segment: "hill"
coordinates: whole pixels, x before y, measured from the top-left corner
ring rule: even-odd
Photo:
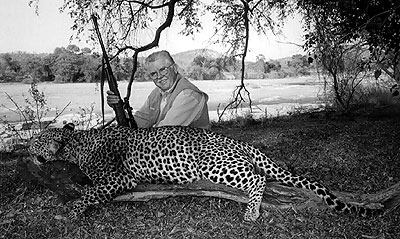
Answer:
[[[213,50],[207,49],[193,49],[195,50],[191,50],[177,53],[172,55],[175,61],[179,66],[183,68],[187,68],[191,63],[195,57],[200,55],[209,58],[217,58],[223,56],[223,54]],[[282,67],[287,67],[287,62],[291,61],[293,57],[282,57],[284,58],[274,59],[268,59],[268,61],[272,61],[279,62]],[[253,61],[246,61],[247,63],[251,63]]]
[[[187,68],[192,62],[195,57],[200,55],[203,56],[210,58],[217,58],[221,56],[222,56],[222,54],[216,51],[208,49],[193,49],[195,50],[191,50],[183,52],[182,52],[172,55],[172,56],[177,64],[182,68]]]

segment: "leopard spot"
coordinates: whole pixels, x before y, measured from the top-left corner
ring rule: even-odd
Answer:
[[[328,206],[330,206],[334,205],[334,203],[331,198],[326,198],[326,200],[325,200]]]
[[[234,179],[232,176],[228,175],[226,175],[225,178],[227,182],[232,182]]]
[[[322,196],[326,196],[326,194],[325,190],[321,189],[317,189],[317,193],[316,191],[317,194]]]

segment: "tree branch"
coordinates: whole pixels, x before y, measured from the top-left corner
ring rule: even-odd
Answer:
[[[152,9],[158,9],[163,8],[169,5],[170,2],[167,2],[163,4],[159,5],[151,5],[147,3],[140,1],[131,0],[127,0],[124,2],[134,3],[142,5],[145,7]]]
[[[255,8],[256,10],[257,6],[264,0],[260,0],[255,4],[254,4],[252,8],[251,7],[250,12],[253,12]]]
[[[130,96],[131,92],[131,87],[134,80],[134,76],[137,70],[137,62],[138,54],[141,52],[146,51],[155,47],[158,46],[161,34],[161,32],[171,25],[174,16],[175,6],[175,4],[180,0],[172,0],[167,3],[168,9],[166,20],[157,28],[153,41],[141,47],[139,47],[134,50],[133,61],[133,67],[132,72],[129,83],[128,84],[126,97],[124,99],[125,101],[129,101]]]
[[[248,46],[249,40],[249,16],[248,18],[250,8],[249,7],[248,1],[244,0],[242,0],[243,6],[243,17],[245,29],[245,42],[242,55],[241,56],[241,78],[240,85],[236,87],[233,93],[234,95],[234,99],[229,103],[225,106],[221,114],[219,114],[219,121],[221,121],[222,117],[227,110],[233,108],[237,109],[240,105],[241,103],[245,102],[245,100],[242,95],[242,91],[244,90],[248,99],[249,99],[249,103],[250,113],[252,110],[252,101],[250,96],[250,92],[246,89],[244,82],[245,78],[245,59],[247,55]]]

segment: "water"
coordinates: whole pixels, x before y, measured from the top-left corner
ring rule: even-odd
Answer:
[[[252,104],[252,113],[254,117],[258,117],[284,115],[292,111],[297,107],[302,108],[319,106],[318,96],[322,91],[322,84],[312,77],[258,80],[249,80],[245,81],[246,88],[250,93]],[[100,85],[96,83],[70,83],[64,84],[40,83],[37,88],[46,95],[47,106],[51,109],[43,120],[53,121],[55,114],[65,108],[61,116],[57,118],[53,126],[60,127],[69,122],[73,122],[81,129],[87,128],[98,121],[101,114],[101,100]],[[26,106],[25,99],[29,95],[28,90],[31,85],[16,83],[1,83],[0,88],[0,151],[12,151],[15,144],[19,142],[20,137],[27,139],[32,136],[33,130],[20,130],[25,128],[24,119],[19,118],[17,106],[22,107]],[[224,81],[193,81],[197,86],[209,95],[209,114],[212,121],[218,121],[218,114],[231,100],[234,89],[240,84],[240,80],[228,80]],[[134,109],[140,108],[155,85],[151,82],[133,82],[130,103]],[[247,114],[250,110],[247,106],[237,111],[227,112],[222,119],[227,119]],[[20,134],[19,138],[5,126],[4,120],[11,121]],[[111,108],[105,103],[105,116],[106,120],[113,118],[114,114]],[[126,95],[127,82],[119,82],[119,89],[122,96]],[[91,125],[85,124],[77,125],[90,120]],[[105,90],[109,89],[106,84]],[[12,102],[8,96],[12,97]]]
[[[246,80],[246,87],[250,94],[253,105],[253,113],[256,115],[263,115],[273,116],[285,114],[296,106],[307,106],[316,104],[322,88],[321,83],[313,77],[303,77],[299,78],[272,79],[258,80]],[[47,115],[50,119],[57,111],[59,112],[68,105],[59,120],[64,120],[70,116],[77,115],[85,110],[87,112],[93,109],[93,113],[101,114],[101,100],[100,85],[97,83],[68,83],[64,84],[46,83],[40,83],[37,88],[44,93],[47,99],[47,103],[51,110]],[[223,108],[228,103],[232,97],[232,93],[237,85],[239,85],[239,80],[226,80],[224,81],[193,81],[197,86],[209,95],[209,107],[211,120],[217,120],[218,116],[217,111],[221,112]],[[11,83],[2,83],[0,86],[0,118],[4,120],[4,116],[10,122],[22,121],[15,112],[17,109],[14,103],[8,98],[6,94],[10,95],[16,104],[20,106],[25,106],[24,99],[28,94],[29,84]],[[133,109],[138,109],[143,104],[151,90],[156,86],[151,82],[133,82],[130,102]],[[119,89],[122,96],[126,95],[127,82],[119,82]],[[105,103],[105,114],[111,118],[113,114],[112,109]],[[250,111],[247,106],[239,112],[244,113]],[[109,87],[105,85],[105,91]]]

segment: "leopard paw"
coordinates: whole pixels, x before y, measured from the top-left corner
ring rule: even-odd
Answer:
[[[78,219],[79,218],[79,214],[73,210],[72,211],[68,213],[67,217],[70,221],[74,221]]]
[[[259,211],[257,210],[250,210],[252,211],[247,211],[244,215],[244,221],[253,222],[255,222],[258,218],[260,215]]]

